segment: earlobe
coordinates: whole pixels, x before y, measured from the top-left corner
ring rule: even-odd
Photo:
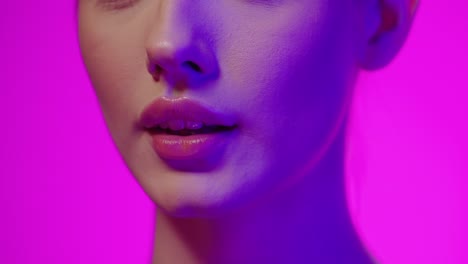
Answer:
[[[376,43],[378,42],[380,37],[384,35],[384,34],[393,30],[397,28],[399,20],[398,15],[396,10],[385,1],[384,0],[380,0],[379,2],[380,8],[379,7],[380,14],[379,16],[381,20],[378,30],[375,33],[370,39],[369,41],[371,44]]]
[[[420,0],[410,0],[410,13],[411,17],[415,17],[414,16],[419,5]]]
[[[404,44],[409,33],[416,8],[418,4],[418,0],[378,0],[378,8],[370,12],[377,12],[369,15],[373,16],[378,15],[380,23],[374,33],[369,35],[364,44],[364,49],[359,58],[361,68],[368,70],[376,70],[384,67],[390,63],[398,53]]]

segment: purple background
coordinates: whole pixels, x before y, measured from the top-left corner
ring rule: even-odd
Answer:
[[[0,152],[0,263],[49,263],[149,263],[152,250],[154,207],[125,167],[107,132],[93,91],[82,64],[79,53],[74,12],[74,1],[4,1],[0,13],[0,45],[1,49],[0,78],[1,143]],[[422,0],[411,36],[397,59],[386,70],[363,75],[356,96],[350,140],[348,181],[349,199],[356,225],[370,249],[384,263],[468,263],[466,223],[468,170],[468,32],[468,2],[464,0],[437,1]]]

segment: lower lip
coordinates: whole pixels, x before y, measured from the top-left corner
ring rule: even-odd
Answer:
[[[200,134],[187,136],[183,136],[164,134],[152,134],[152,145],[154,150],[159,157],[163,159],[174,160],[182,160],[205,159],[210,157],[222,151],[227,142],[232,131],[224,131],[226,132],[221,132],[206,134]]]

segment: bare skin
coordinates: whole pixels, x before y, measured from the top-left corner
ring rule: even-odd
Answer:
[[[399,51],[410,29],[416,2],[408,0],[168,0],[79,0],[78,5],[80,45],[84,62],[99,101],[110,134],[126,164],[143,189],[157,206],[155,245],[152,262],[157,264],[234,263],[373,263],[354,229],[347,208],[344,177],[345,128],[354,86],[359,71],[379,69],[387,65]],[[192,100],[207,105],[218,112],[234,117],[236,124],[222,149],[213,155],[194,160],[171,160],[153,148],[153,135],[139,124],[144,107],[159,98]]]
[[[154,254],[152,264],[178,263],[363,263],[374,263],[357,235],[351,222],[347,206],[343,181],[344,134],[340,133],[330,150],[318,167],[299,184],[285,192],[237,212],[215,219],[172,218],[159,209],[157,215]]]

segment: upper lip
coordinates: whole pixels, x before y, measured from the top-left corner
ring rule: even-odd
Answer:
[[[200,103],[185,97],[173,98],[159,97],[147,105],[144,109],[140,117],[140,126],[145,129],[149,129],[159,125],[162,123],[169,122],[173,120],[179,120],[196,122],[200,122],[208,126],[220,126],[231,127],[236,125],[236,123],[233,116],[222,113]]]

